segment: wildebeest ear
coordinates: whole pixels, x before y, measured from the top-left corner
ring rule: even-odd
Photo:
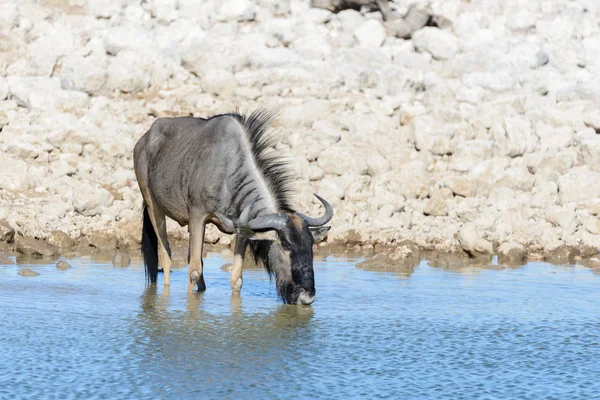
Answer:
[[[323,237],[327,234],[331,227],[332,226],[322,226],[318,227],[310,227],[309,229],[312,234],[315,241],[317,241]]]

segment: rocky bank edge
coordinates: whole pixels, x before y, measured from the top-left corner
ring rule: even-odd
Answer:
[[[290,152],[298,178],[297,209],[316,214],[320,211],[311,194],[315,191],[330,200],[336,211],[327,243],[378,249],[408,238],[423,248],[446,252],[465,251],[473,257],[494,252],[505,243],[524,247],[532,255],[573,247],[592,253],[600,246],[600,56],[600,4],[594,1],[541,1],[465,2],[461,0],[396,1],[395,9],[402,16],[412,5],[431,14],[433,22],[405,40],[388,35],[380,12],[345,10],[335,14],[298,0],[230,0],[222,1],[164,0],[138,1],[87,0],[7,1],[0,3],[0,219],[16,232],[5,247],[32,237],[51,245],[46,252],[74,240],[90,244],[105,236],[112,243],[136,243],[140,233],[141,200],[132,168],[132,146],[157,117],[181,115],[207,116],[241,107],[242,111],[279,105],[283,110],[275,125],[283,139],[276,149]],[[231,239],[210,228],[207,241],[228,247]],[[175,239],[186,239],[186,230],[169,221],[169,229]]]

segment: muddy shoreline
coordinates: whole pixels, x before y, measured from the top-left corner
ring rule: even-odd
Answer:
[[[570,246],[564,245],[550,251],[545,251],[534,246],[529,247],[523,246],[515,252],[514,248],[507,252],[502,245],[495,243],[491,252],[482,254],[458,248],[447,251],[440,250],[434,245],[421,245],[409,239],[404,239],[385,244],[368,242],[344,241],[336,241],[328,242],[327,238],[314,246],[315,259],[329,256],[364,259],[357,266],[366,270],[395,272],[411,274],[414,268],[423,260],[429,261],[430,265],[443,268],[458,269],[466,267],[480,267],[489,268],[522,266],[531,261],[542,261],[557,265],[582,265],[600,272],[600,255],[598,249],[591,246]],[[97,232],[75,239],[60,231],[52,232],[47,240],[22,236],[6,229],[6,224],[0,224],[4,228],[0,235],[0,263],[13,264],[8,257],[16,255],[18,264],[29,262],[34,263],[56,261],[67,258],[90,257],[103,261],[112,261],[116,267],[128,267],[131,259],[141,258],[139,238],[130,234],[106,232]],[[204,253],[221,253],[224,258],[233,257],[232,248],[233,236],[222,236],[205,243]],[[170,242],[173,253],[173,268],[182,268],[187,266],[188,240],[170,236]],[[245,263],[245,268],[252,268],[254,263],[248,253]]]

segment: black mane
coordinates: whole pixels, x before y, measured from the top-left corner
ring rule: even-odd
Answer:
[[[272,192],[279,212],[294,212],[292,205],[291,199],[293,191],[291,185],[293,177],[289,167],[289,162],[285,160],[283,156],[270,150],[277,141],[277,137],[272,132],[269,128],[278,113],[278,109],[257,109],[248,116],[243,115],[238,112],[216,115],[211,118],[226,116],[230,116],[234,118],[243,126],[248,138],[253,156],[257,166]]]

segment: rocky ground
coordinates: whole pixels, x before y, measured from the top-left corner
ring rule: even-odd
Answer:
[[[5,247],[41,245],[49,254],[73,245],[135,247],[139,236],[142,204],[132,168],[132,146],[157,117],[183,115],[206,116],[221,112],[279,106],[282,111],[274,126],[282,137],[277,149],[290,154],[297,174],[297,209],[317,215],[321,210],[310,193],[319,193],[331,202],[336,212],[327,243],[365,248],[396,247],[407,238],[423,249],[465,253],[472,257],[512,251],[534,255],[568,251],[594,256],[600,246],[600,32],[600,3],[593,0],[567,1],[511,0],[499,1],[429,0],[397,0],[393,8],[402,16],[413,6],[432,15],[430,22],[407,39],[395,38],[377,8],[331,12],[300,0],[227,0],[223,1],[169,0],[3,0],[0,4],[0,237]],[[228,247],[231,239],[210,230],[207,241]],[[173,238],[185,239],[188,232],[174,223],[169,225]],[[396,250],[390,257],[407,257]]]

